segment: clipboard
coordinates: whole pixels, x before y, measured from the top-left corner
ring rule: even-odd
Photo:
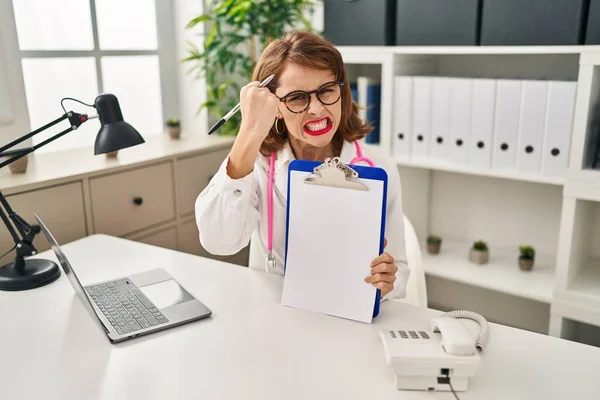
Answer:
[[[282,305],[369,323],[378,315],[381,291],[363,280],[370,274],[370,262],[384,251],[384,246],[388,177],[386,171],[382,168],[343,164],[338,157],[326,159],[324,163],[299,160],[294,160],[289,164],[288,175],[284,280]]]

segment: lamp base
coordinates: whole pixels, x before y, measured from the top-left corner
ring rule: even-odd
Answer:
[[[61,273],[57,264],[49,260],[41,259],[26,259],[24,267],[20,268],[16,267],[16,263],[12,262],[0,267],[0,290],[7,291],[19,291],[37,288],[51,283],[60,277]]]

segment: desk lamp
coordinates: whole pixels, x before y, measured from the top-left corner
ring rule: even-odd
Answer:
[[[0,169],[74,130],[90,119],[99,118],[101,126],[96,138],[94,151],[95,155],[116,151],[125,148],[144,143],[142,136],[130,125],[124,121],[118,100],[113,94],[102,94],[97,96],[93,106],[75,99],[69,98],[62,99],[61,104],[65,113],[59,118],[36,130],[0,148],[0,157],[11,157],[7,160],[0,162]],[[33,241],[35,235],[40,232],[39,226],[29,224],[15,212],[11,208],[6,199],[0,191],[0,217],[7,228],[14,241],[15,245],[8,253],[16,249],[16,257],[14,261],[0,267],[0,290],[9,291],[17,291],[31,289],[43,286],[56,280],[61,275],[57,264],[52,261],[44,259],[25,259],[25,257],[37,254]],[[31,147],[14,150],[7,150],[32,137],[67,118],[71,126],[67,129]],[[79,114],[72,111],[67,112],[63,105],[64,100],[72,100],[96,109],[98,115],[89,117],[85,114]]]

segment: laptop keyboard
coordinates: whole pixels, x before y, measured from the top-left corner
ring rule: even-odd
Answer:
[[[128,278],[107,283],[91,286],[86,288],[92,299],[100,309],[111,324],[116,330],[118,334],[126,334],[154,326],[160,325],[168,322],[168,320]]]

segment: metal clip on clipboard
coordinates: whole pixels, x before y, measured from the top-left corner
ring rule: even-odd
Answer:
[[[313,174],[305,179],[304,182],[310,184],[325,186],[351,189],[356,190],[367,191],[368,187],[354,180],[358,178],[358,172],[340,161],[339,157],[335,157],[333,158],[326,158],[323,164],[318,166],[313,169]]]

